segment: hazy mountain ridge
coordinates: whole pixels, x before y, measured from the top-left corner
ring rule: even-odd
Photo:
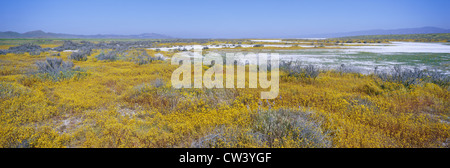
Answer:
[[[296,38],[330,38],[345,37],[354,36],[375,35],[392,35],[413,34],[424,34],[445,33],[450,33],[450,29],[445,29],[434,27],[423,27],[419,28],[413,28],[393,29],[376,29],[372,30],[356,31],[351,32],[333,33],[321,34],[301,35]]]
[[[0,32],[0,38],[69,38],[92,39],[170,39],[175,38],[167,35],[153,33],[146,33],[135,35],[124,35],[108,34],[86,35],[65,34],[61,33],[57,33],[45,32],[41,30],[37,30],[23,33],[14,32],[12,31]],[[450,33],[450,29],[445,29],[434,27],[422,27],[420,28],[415,28],[393,29],[379,29],[358,31],[348,32],[335,33],[313,34],[297,35],[293,36],[279,37],[271,37],[274,38],[332,38],[347,37],[356,36],[379,35],[393,35],[416,34],[427,34],[446,33]],[[264,38],[270,38],[269,36]]]
[[[69,34],[57,33],[45,32],[41,30],[35,30],[37,31],[33,31],[22,33],[14,32],[12,31],[0,32],[0,38],[71,38],[92,39],[98,38],[119,39],[169,39],[174,37],[155,33],[147,33],[135,35],[119,35],[109,34],[87,35],[81,35]]]

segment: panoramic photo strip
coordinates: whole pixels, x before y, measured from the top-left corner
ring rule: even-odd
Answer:
[[[163,157],[180,166],[208,165],[254,163],[263,166],[274,166],[283,159],[296,157],[300,153],[308,155],[308,151],[345,151],[349,148],[446,149],[450,147],[450,51],[450,0],[386,0],[368,1],[346,0],[251,1],[113,0],[1,0],[0,5],[0,146],[8,156],[8,151],[19,148],[72,148],[138,148],[156,157]]]

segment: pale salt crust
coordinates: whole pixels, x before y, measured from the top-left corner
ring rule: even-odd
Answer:
[[[281,60],[294,61],[299,61],[303,64],[310,64],[317,65],[331,69],[335,69],[339,67],[343,64],[347,65],[359,70],[363,73],[368,73],[373,72],[375,66],[379,66],[379,70],[388,70],[395,65],[401,65],[405,68],[412,68],[417,67],[421,69],[431,69],[436,68],[419,63],[418,60],[410,60],[409,64],[414,62],[414,66],[408,65],[404,65],[406,62],[385,61],[381,60],[367,61],[361,61],[356,58],[352,61],[352,54],[367,53],[373,53],[385,55],[393,55],[405,53],[433,53],[437,54],[448,53],[450,58],[450,45],[446,45],[442,43],[430,43],[408,42],[393,42],[389,44],[372,43],[374,44],[363,44],[366,46],[345,46],[341,49],[317,49],[295,50],[279,50],[280,58]],[[198,45],[194,46],[190,45],[182,47],[178,46],[166,48],[159,48],[162,51],[167,51],[175,49],[181,49],[191,50],[195,48],[200,48],[207,47],[211,49],[218,48],[234,48],[238,46],[238,44],[221,44],[219,45],[212,45],[202,46]],[[267,47],[289,47],[293,45],[272,45],[263,45]],[[253,47],[253,45],[239,45],[243,48]],[[315,47],[311,45],[299,45],[302,47]],[[446,74],[450,74],[447,69],[443,68]],[[275,42],[279,40],[270,40],[267,42]],[[342,58],[351,58],[349,59],[342,60]],[[360,44],[351,44],[354,45],[362,45]],[[233,53],[237,51],[229,51]],[[158,49],[156,48],[149,48],[152,49]],[[268,50],[267,52],[273,52]]]
[[[78,50],[65,50],[62,52],[78,52]]]
[[[348,49],[345,50],[350,51],[363,52],[380,53],[450,53],[450,47],[449,45],[445,45],[442,43],[430,43],[408,42],[392,42],[392,44],[381,46],[352,46]]]

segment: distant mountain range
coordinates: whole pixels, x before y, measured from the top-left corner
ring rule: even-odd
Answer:
[[[0,32],[0,38],[70,38],[91,39],[169,39],[173,38],[173,37],[165,35],[153,33],[147,33],[136,35],[115,35],[111,34],[85,35],[81,35],[67,34],[57,33],[45,32],[41,30],[35,30],[37,31],[32,31],[24,33],[20,33],[11,31],[4,32]]]
[[[69,38],[92,39],[170,39],[175,38],[167,35],[152,33],[147,33],[135,35],[119,35],[109,34],[87,35],[80,35],[68,34],[45,32],[40,30],[23,33],[21,33],[10,31],[4,32],[0,32],[0,38]],[[420,28],[415,28],[393,29],[380,29],[360,31],[348,32],[337,33],[317,34],[301,35],[282,37],[281,38],[327,38],[346,37],[353,36],[376,35],[392,35],[415,34],[421,34],[444,33],[450,33],[450,29],[445,29],[434,27],[422,27]],[[279,38],[281,37],[272,37],[275,38]]]
[[[443,33],[450,33],[450,29],[445,29],[434,27],[423,27],[419,28],[414,28],[394,29],[386,29],[388,30],[382,29],[369,30],[361,31],[348,32],[336,33],[320,34],[302,35],[294,37],[292,38],[327,38],[346,37],[353,36],[374,35],[392,35],[413,34],[422,34]]]

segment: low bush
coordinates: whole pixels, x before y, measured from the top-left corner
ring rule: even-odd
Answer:
[[[75,68],[74,69],[74,65],[72,61],[63,61],[62,59],[58,58],[47,58],[45,59],[47,60],[43,61],[36,62],[36,64],[38,68],[37,72],[41,75],[38,75],[45,78],[49,78],[55,81],[72,78],[75,75],[83,75],[82,71],[79,67]]]
[[[350,66],[343,64],[341,64],[337,70],[341,75],[345,73],[353,73],[360,74],[362,72],[361,68],[353,67],[355,66]]]
[[[296,77],[297,78],[316,79],[320,73],[320,69],[316,66],[314,65],[310,65],[302,66],[300,62],[288,61],[283,61],[281,62],[280,63],[280,69],[286,71],[288,74],[288,76]]]
[[[322,148],[331,147],[331,138],[328,133],[323,131],[321,127],[321,122],[310,112],[303,109],[295,110],[297,109],[270,109],[268,110],[259,110],[257,114],[255,115],[252,123],[253,127],[249,129],[237,127],[221,127],[217,128],[209,134],[191,143],[191,147],[203,148],[208,147],[273,147],[277,148],[282,147],[292,147],[296,148],[307,147],[317,147]]]
[[[94,57],[97,58],[99,60],[111,61],[115,61],[118,60],[119,57],[117,52],[113,51],[108,51],[110,52],[104,53],[103,51],[98,55]]]
[[[77,52],[72,52],[72,53],[68,58],[73,60],[80,61],[85,61],[87,60],[87,56],[90,56],[91,52],[90,50],[81,50]]]
[[[147,52],[143,51],[141,55],[140,53],[135,59],[134,57],[134,62],[140,65],[148,64],[158,60],[163,61],[165,60],[165,57],[159,54],[154,57],[148,55]]]
[[[381,72],[377,71],[377,67],[375,70],[375,75],[379,77],[382,81],[387,82],[391,82],[400,83],[407,87],[411,85],[421,84],[419,83],[424,82],[434,83],[438,85],[446,87],[450,86],[450,77],[436,70],[434,71],[425,70],[421,70],[417,67],[411,70],[411,69],[402,68],[400,65],[396,65],[391,72],[392,73],[385,72]]]
[[[320,122],[316,121],[313,116],[312,112],[307,111],[302,109],[298,110],[290,109],[270,109],[268,110],[264,110],[258,111],[258,115],[256,116],[254,126],[254,130],[266,136],[267,138],[267,142],[269,147],[283,147],[287,146],[306,147],[331,147],[331,142],[327,134],[322,130],[320,126]]]

